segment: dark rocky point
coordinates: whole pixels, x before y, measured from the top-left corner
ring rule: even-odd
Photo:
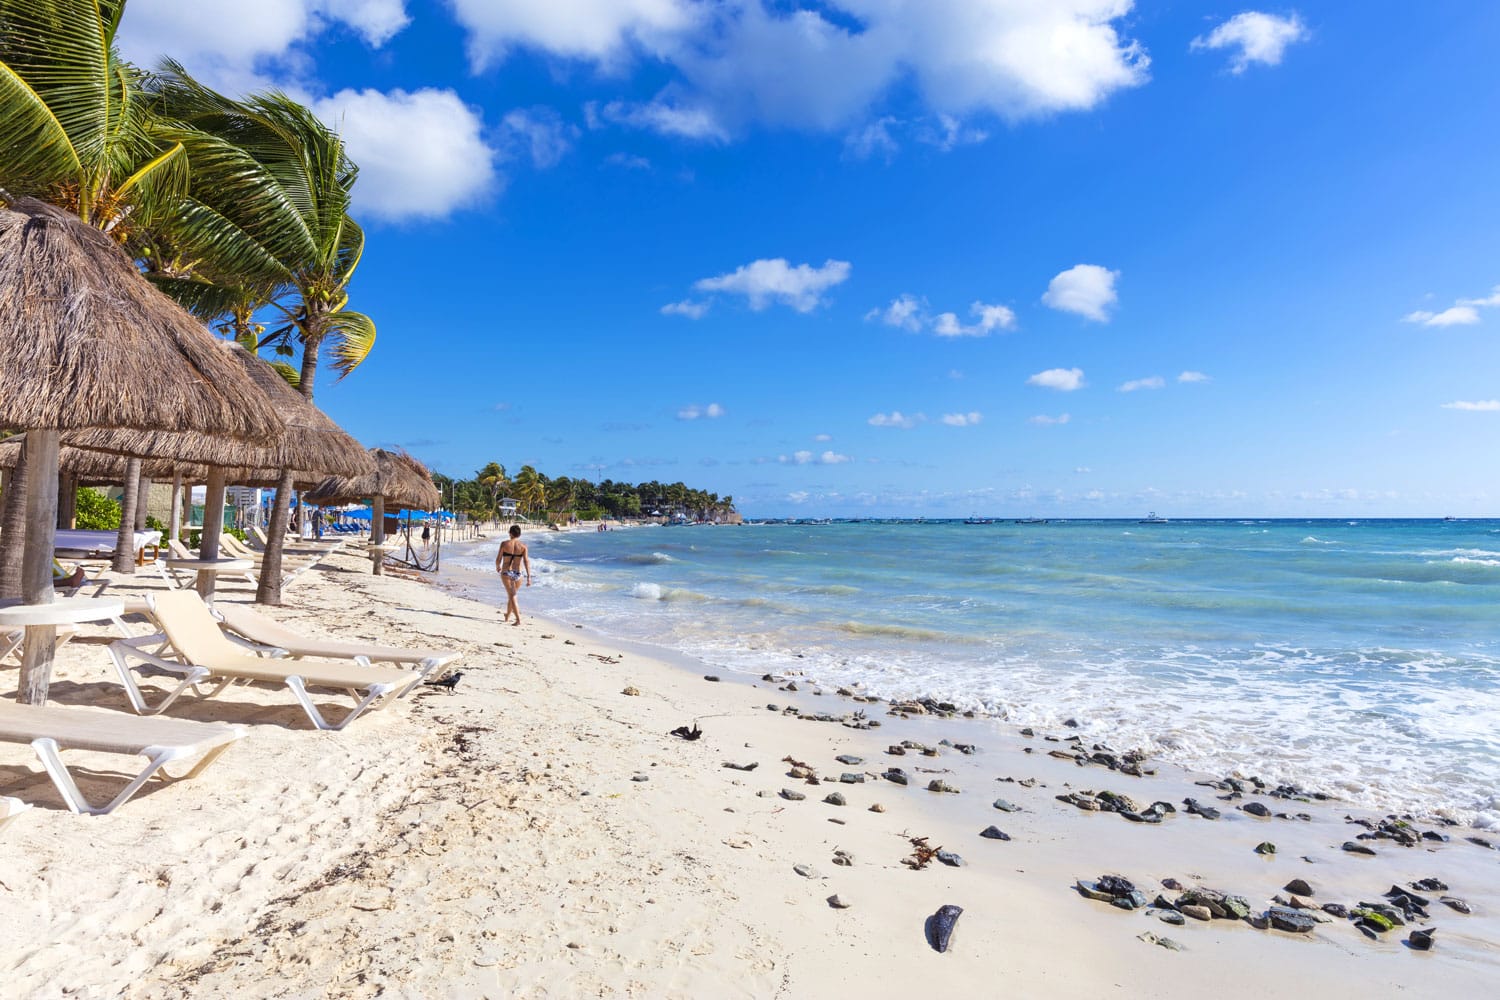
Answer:
[[[1293,933],[1309,933],[1316,927],[1316,921],[1305,913],[1288,907],[1273,906],[1267,910],[1266,916],[1272,928]]]
[[[782,789],[779,795],[783,798],[790,801],[800,801],[805,800],[806,796],[804,793],[789,789]]]
[[[1440,898],[1440,902],[1446,905],[1452,909],[1462,914],[1468,915],[1472,913],[1471,908],[1467,902],[1459,898],[1445,895]]]
[[[1005,841],[1011,840],[1010,836],[996,827],[992,825],[981,831],[980,836],[984,838]]]
[[[1367,856],[1373,856],[1377,853],[1372,849],[1362,844],[1351,841],[1343,843],[1342,848],[1345,852]]]
[[[1434,945],[1435,927],[1425,929],[1415,929],[1409,934],[1407,942],[1414,950],[1425,951],[1431,950]]]
[[[1268,818],[1271,814],[1271,810],[1260,802],[1252,801],[1244,804],[1241,808],[1246,813],[1262,818]]]
[[[1298,878],[1290,881],[1283,887],[1286,892],[1301,896],[1310,896],[1314,895],[1313,890],[1305,880]]]

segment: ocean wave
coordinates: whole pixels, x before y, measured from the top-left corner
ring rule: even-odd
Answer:
[[[638,582],[632,586],[629,592],[631,597],[642,600],[655,601],[683,601],[706,602],[713,599],[708,595],[682,588],[664,587],[656,583]]]
[[[1310,535],[1302,538],[1300,544],[1307,545],[1332,545],[1337,543],[1333,541],[1326,541]]]
[[[638,565],[653,565],[671,563],[677,561],[670,555],[663,552],[652,552],[650,553],[629,553],[619,556],[616,561],[627,564]]]
[[[1493,567],[1500,567],[1500,558],[1482,558],[1467,556],[1455,556],[1451,558],[1450,562],[1457,564],[1463,564]]]
[[[866,623],[851,621],[845,621],[834,626],[839,630],[854,635],[931,640],[956,641],[956,637],[943,632],[903,625],[884,623]]]

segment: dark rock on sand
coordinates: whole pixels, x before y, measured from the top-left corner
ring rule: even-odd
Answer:
[[[840,792],[832,792],[822,800],[824,803],[840,807],[846,805],[846,799]]]
[[[1196,904],[1180,904],[1177,909],[1184,915],[1202,921],[1208,921],[1212,919],[1213,913],[1208,907]]]
[[[1181,926],[1185,924],[1186,920],[1185,916],[1180,912],[1173,909],[1162,909],[1156,915],[1161,921],[1172,925]]]
[[[759,766],[759,762],[751,762],[747,764],[742,764],[726,761],[721,764],[725,768],[746,772],[754,771]]]
[[[790,801],[800,801],[805,800],[806,796],[804,793],[789,789],[782,789],[779,795],[783,798]]]
[[[1220,818],[1220,814],[1219,810],[1213,807],[1204,805],[1192,798],[1186,798],[1183,803],[1188,813],[1201,816],[1206,819],[1212,820],[1216,820]]]
[[[932,779],[926,789],[931,792],[958,794],[959,789],[940,779]]]
[[[1353,841],[1343,843],[1342,848],[1345,852],[1367,856],[1373,856],[1377,853],[1367,846]]]
[[[1025,727],[1020,730],[1020,734],[1021,736],[1030,738],[1035,736],[1034,730],[1030,727]]]
[[[851,904],[843,900],[840,895],[835,894],[827,898],[828,905],[834,909],[844,909],[849,908]]]
[[[1075,887],[1079,893],[1087,898],[1104,902],[1110,902],[1115,898],[1113,894],[1099,887],[1096,882],[1087,880],[1079,880],[1075,883]]]
[[[1006,812],[1017,812],[1022,811],[1020,807],[1002,798],[994,801],[993,806],[995,809]]]
[[[935,914],[927,919],[925,926],[926,937],[932,948],[940,953],[945,953],[949,948],[957,920],[963,911],[961,907],[952,904],[942,906]]]
[[[796,874],[808,878],[817,878],[821,877],[820,873],[810,865],[806,864],[796,864],[793,869]]]
[[[905,786],[909,784],[909,779],[905,772],[898,768],[890,768],[884,774],[885,779],[894,783]]]
[[[1276,847],[1274,843],[1270,842],[1262,842],[1254,848],[1255,853],[1264,856],[1272,856],[1276,854]]]
[[[1425,878],[1411,883],[1415,889],[1433,892],[1446,892],[1450,887],[1438,878]]]
[[[1326,903],[1321,906],[1322,911],[1332,916],[1339,918],[1346,918],[1350,915],[1348,908],[1342,904],[1336,903]]]
[[[1471,908],[1467,902],[1460,898],[1445,895],[1440,898],[1440,902],[1446,905],[1452,909],[1462,914],[1468,915],[1472,913]]]
[[[1268,818],[1271,814],[1271,810],[1260,802],[1253,801],[1248,802],[1241,806],[1242,810],[1247,813],[1262,818]]]
[[[1276,929],[1293,933],[1309,933],[1316,927],[1316,921],[1305,913],[1288,907],[1273,906],[1268,909],[1266,916],[1271,926]]]
[[[1011,840],[1010,836],[995,826],[991,825],[981,831],[980,836],[984,838],[1005,841]]]
[[[1174,891],[1182,891],[1183,887],[1180,882],[1172,878],[1161,879],[1161,883],[1164,888]]]
[[[845,754],[840,754],[835,759],[836,761],[847,766],[857,766],[863,763],[863,759],[857,756]]]
[[[862,773],[843,772],[838,780],[842,783],[852,784],[865,782],[865,775]]]
[[[1397,906],[1407,906],[1401,901],[1404,899],[1417,906],[1426,906],[1430,904],[1431,900],[1418,894],[1414,891],[1406,889],[1393,884],[1383,895]]]
[[[1290,881],[1282,888],[1287,892],[1302,896],[1310,896],[1314,895],[1313,890],[1305,880],[1298,878]]]
[[[961,856],[954,852],[941,849],[935,852],[937,860],[946,865],[953,867],[964,867],[964,862]]]
[[[1185,948],[1179,943],[1170,938],[1157,935],[1148,931],[1136,936],[1138,939],[1148,943],[1153,944],[1171,951],[1181,951]]]
[[[1407,941],[1408,945],[1415,950],[1424,951],[1431,950],[1434,945],[1435,927],[1425,929],[1414,929],[1409,935]]]

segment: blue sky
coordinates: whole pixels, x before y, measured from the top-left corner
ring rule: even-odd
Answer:
[[[319,404],[365,443],[404,446],[441,472],[464,476],[491,459],[570,477],[677,480],[733,496],[747,515],[1095,516],[1500,513],[1494,442],[1500,434],[1500,191],[1496,176],[1500,8],[1490,4],[1328,3],[1283,7],[1111,0],[826,0],[262,0],[130,0],[121,36],[127,54],[148,66],[163,52],[230,93],[275,85],[306,99],[343,132],[363,172],[355,193],[369,242],[350,302],[379,324],[376,353],[344,382],[320,381]]]

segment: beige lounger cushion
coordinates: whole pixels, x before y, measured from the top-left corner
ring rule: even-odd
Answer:
[[[77,707],[21,705],[6,701],[0,703],[0,742],[25,743],[44,737],[56,741],[60,749],[135,755],[175,750],[174,756],[183,757],[204,752],[242,737],[245,731],[236,726],[159,717],[144,718],[113,711]]]
[[[305,637],[280,623],[245,606],[220,602],[215,607],[215,611],[228,627],[251,641],[284,649],[293,657],[364,657],[375,662],[418,663],[430,660],[445,662],[458,657],[455,651],[408,649],[364,643]]]
[[[157,595],[155,599],[158,619],[172,645],[188,663],[206,668],[216,675],[245,680],[284,683],[289,676],[299,677],[309,686],[341,689],[366,688],[378,683],[404,687],[412,681],[412,674],[403,668],[366,666],[346,662],[306,659],[293,661],[263,658],[247,652],[224,636],[196,592],[187,590]]]

